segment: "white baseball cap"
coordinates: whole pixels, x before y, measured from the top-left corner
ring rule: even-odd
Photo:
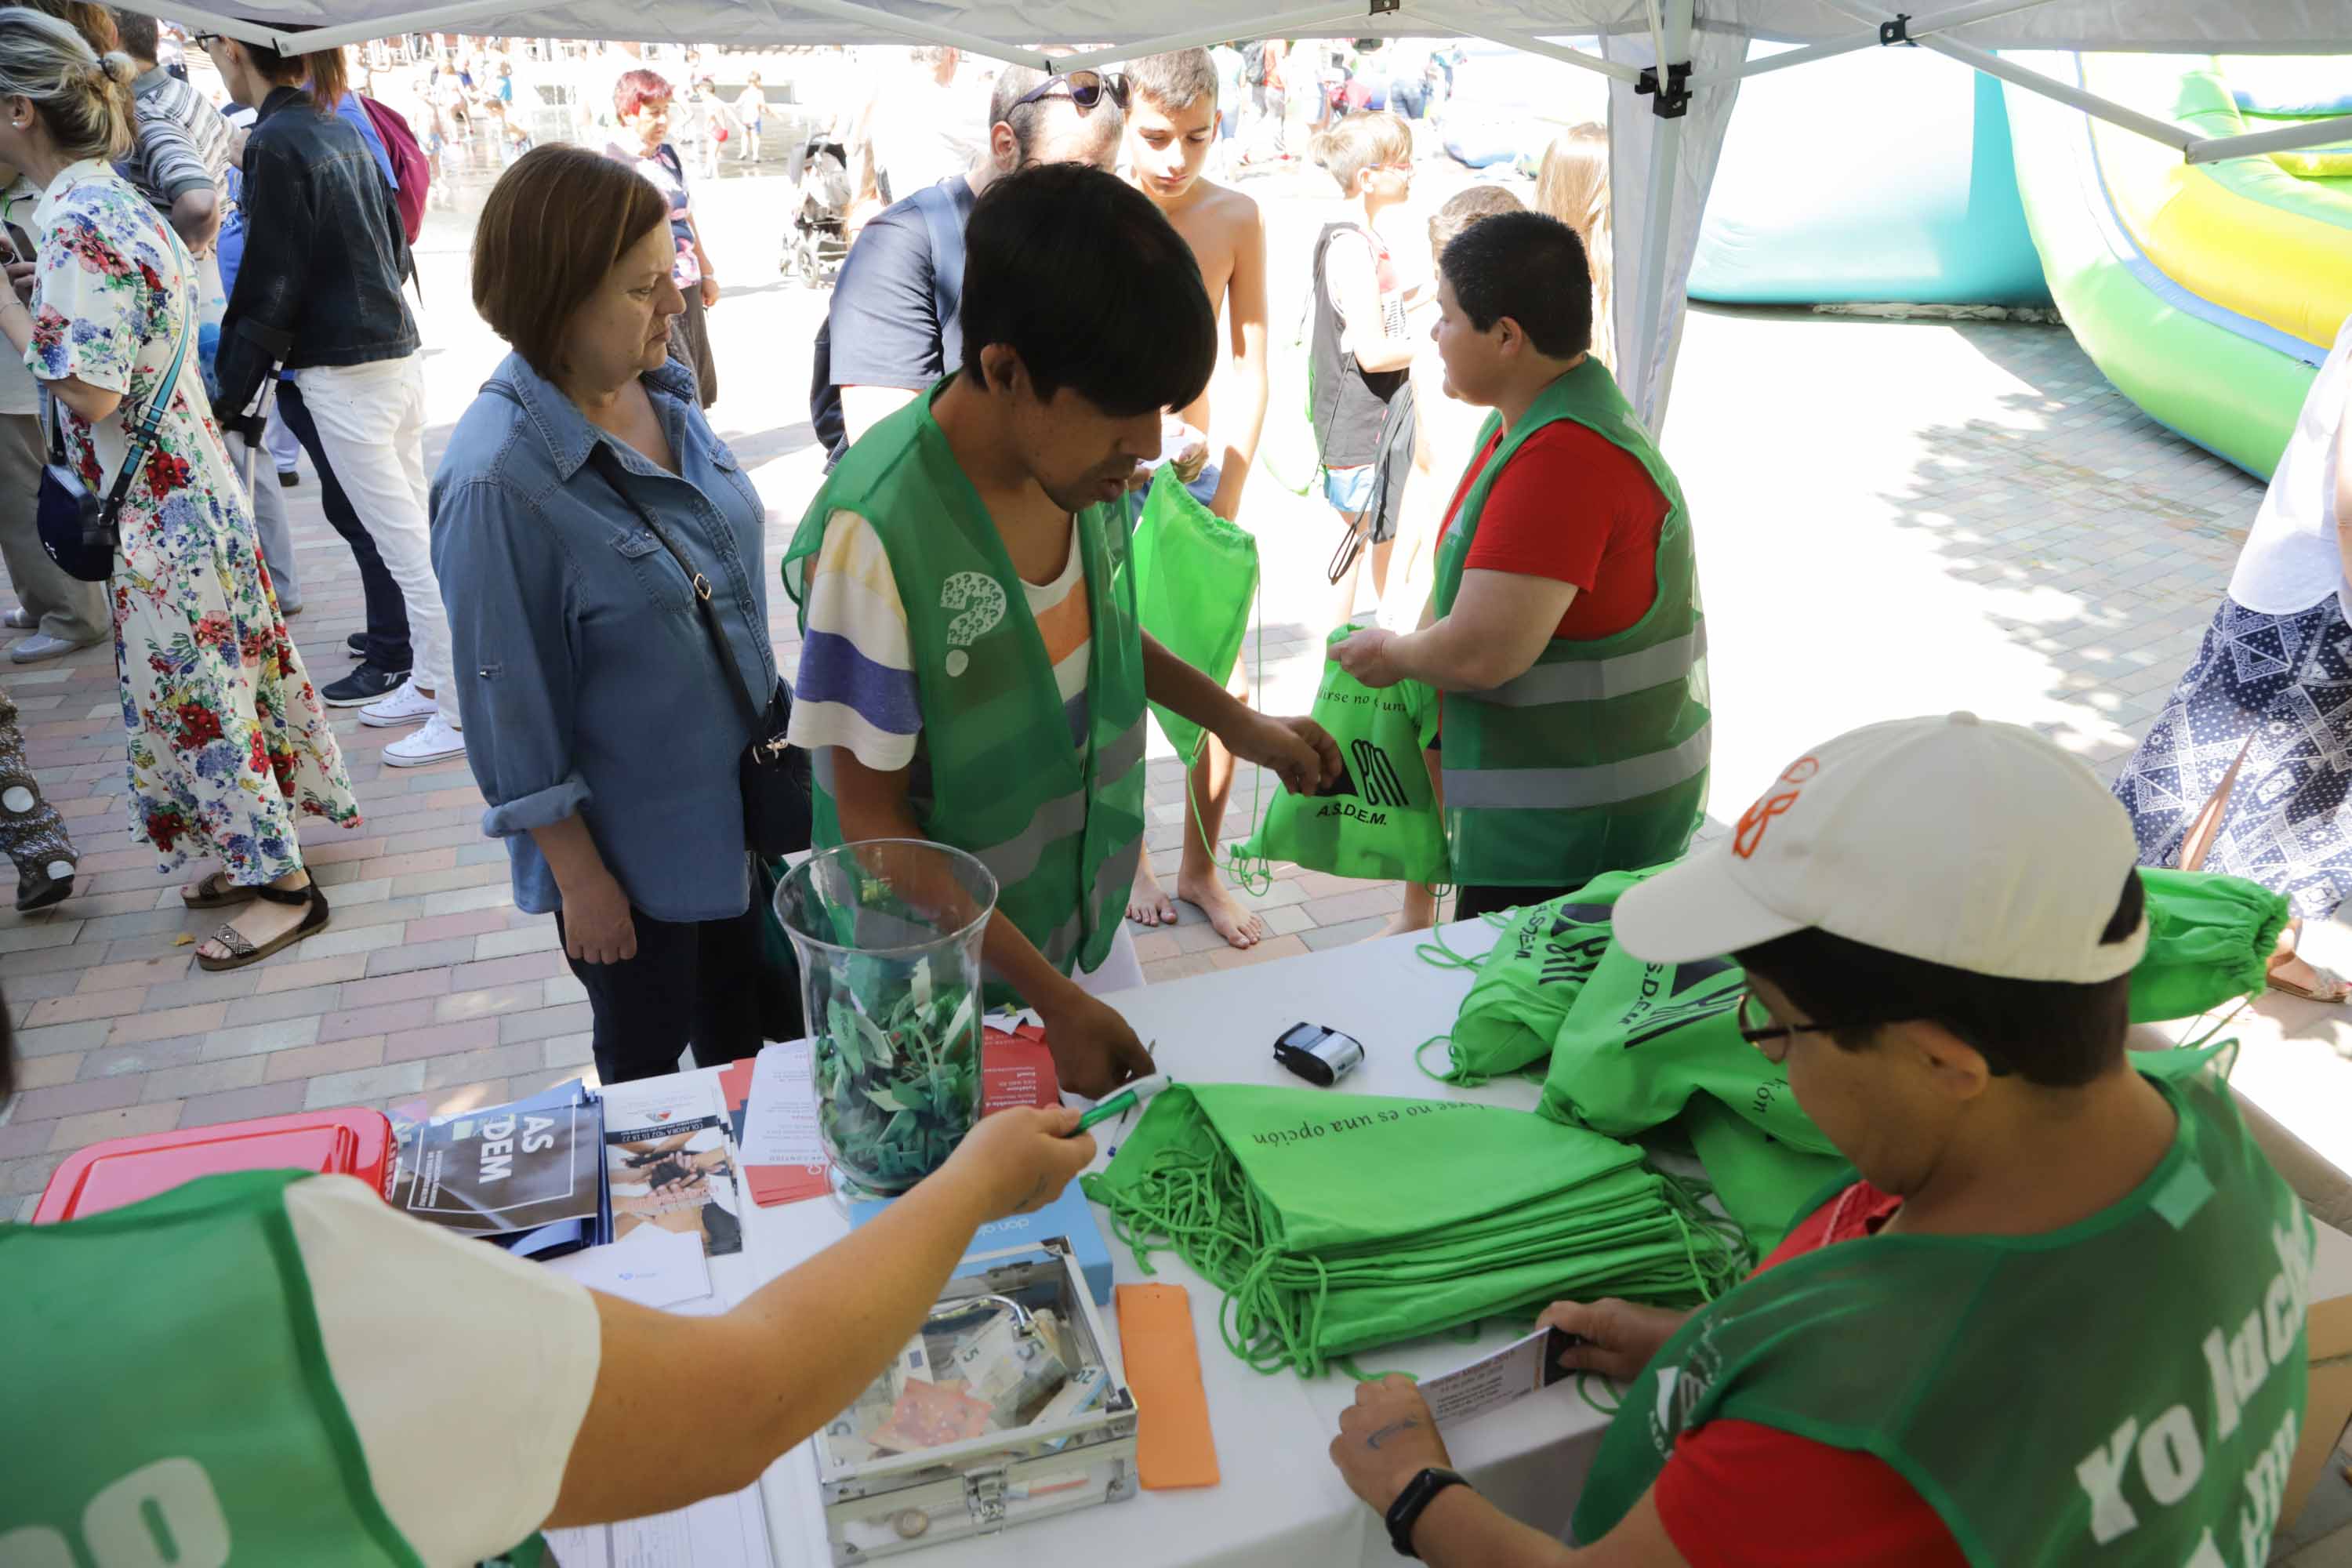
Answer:
[[[2146,948],[2147,921],[2124,942],[2101,942],[2138,854],[2126,812],[2088,767],[2032,730],[1962,712],[1868,725],[1816,747],[1789,765],[1740,817],[1732,834],[1696,848],[1685,861],[1623,892],[1614,910],[1614,933],[1629,951],[1648,962],[1685,962],[1719,955],[1811,927],[1862,944],[1983,975],[2092,984],[2128,973]]]

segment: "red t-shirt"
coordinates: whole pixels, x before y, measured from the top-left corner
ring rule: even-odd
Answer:
[[[1464,567],[1544,577],[1570,584],[1579,590],[1554,635],[1561,639],[1592,640],[1624,630],[1638,622],[1655,600],[1656,547],[1667,503],[1641,464],[1623,449],[1581,424],[1561,419],[1537,431],[1513,455],[1490,490]],[[1468,467],[1447,511],[1440,537],[1451,527],[1468,490],[1500,440],[1499,431]]]
[[[1965,1568],[1966,1560],[1939,1516],[1896,1470],[1876,1455],[1831,1447],[1769,1426],[1734,1419],[1717,1419],[1681,1436],[1654,1487],[1654,1502],[1666,1532],[1691,1568],[1811,1568],[1832,1563],[1843,1568]],[[1816,1249],[1874,1233],[1899,1207],[1902,1201],[1859,1182],[1795,1227],[1758,1272]]]

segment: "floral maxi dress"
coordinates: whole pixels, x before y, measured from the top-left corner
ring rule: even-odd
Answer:
[[[231,881],[250,886],[301,868],[297,833],[305,816],[357,826],[359,812],[334,736],[276,604],[244,493],[220,440],[192,341],[157,437],[119,512],[121,545],[109,584],[128,762],[131,837],[152,845],[167,874],[197,855],[218,855]],[[181,332],[196,331],[195,268],[186,250],[143,199],[104,163],[89,160],[61,172],[35,214],[40,237],[29,367],[43,383],[71,377],[124,395],[118,411],[95,426],[61,408],[68,456],[94,494],[106,494],[129,450],[130,435],[172,364]]]

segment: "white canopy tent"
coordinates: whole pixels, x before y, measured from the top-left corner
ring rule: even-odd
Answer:
[[[938,43],[1042,68],[1066,71],[1150,52],[1240,37],[1471,36],[1525,49],[1610,76],[1612,194],[1620,280],[1613,323],[1624,392],[1654,429],[1664,421],[1701,216],[1742,79],[1868,47],[1925,47],[2179,149],[2189,163],[2266,153],[2352,138],[2352,117],[2210,141],[1999,58],[2000,49],[2261,54],[2352,54],[2352,0],[1976,0],[1903,16],[1865,0],[1308,0],[1272,14],[1237,0],[1191,0],[1180,9],[1129,0],[582,0],[564,5],[525,0],[281,0],[267,5],[131,0],[132,6],[205,29],[296,50],[414,32],[750,45]],[[1903,156],[1902,126],[1856,129],[1884,138],[1887,157]],[[1750,61],[1751,39],[1801,46]],[[1599,37],[1599,56],[1558,40]],[[1040,41],[1080,51],[1044,55]],[[1668,61],[1663,94],[1654,65]]]

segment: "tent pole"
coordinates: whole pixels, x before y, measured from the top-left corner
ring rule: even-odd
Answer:
[[[1644,421],[1653,438],[1657,438],[1664,421],[1671,355],[1659,356],[1667,306],[1664,295],[1674,195],[1678,177],[1682,117],[1653,116],[1648,194],[1643,220],[1638,337],[1633,353],[1657,364]],[[1656,79],[1662,85],[1667,81],[1669,64],[1687,57],[1693,0],[1668,0],[1663,37],[1665,47],[1655,61]]]
[[[1979,70],[2061,102],[2186,153],[2201,140],[2175,123],[2150,117],[2004,59],[1996,54],[1939,37],[1919,39],[1919,47],[1966,63]]]
[[[1508,28],[1498,27],[1483,19],[1470,19],[1444,5],[1410,4],[1399,14],[1434,22],[1467,37],[1476,37],[1566,63],[1633,85],[1641,76],[1638,68],[1608,60],[1566,46]]]
[[[1129,46],[1052,57],[1045,68],[1059,74],[1135,59],[1148,55],[1220,43],[1236,37],[1234,24],[1216,31],[1195,28],[1142,41]],[[1284,36],[1293,27],[1302,28],[1336,21],[1365,17],[1370,14],[1365,0],[1352,0],[1349,3],[1253,18],[1242,26],[1253,37]]]
[[[171,5],[168,18],[189,27],[189,31],[215,33],[245,42],[278,47],[287,39],[268,25],[181,5]],[[123,8],[163,18],[163,0],[140,0],[123,5]],[[387,35],[380,31],[369,34],[370,38]]]
[[[2320,145],[2352,138],[2352,115],[2339,117],[2287,127],[2282,130],[2195,141],[2187,150],[2186,162],[2195,164]]]
[[[1694,74],[1688,84],[1694,89],[1721,84],[1882,46],[1882,39],[1874,33],[1804,47],[1746,63],[1733,70]],[[1975,4],[1913,17],[1907,25],[1909,37],[1916,39],[1928,33],[1946,30],[2047,4],[2050,0],[1981,0]]]

